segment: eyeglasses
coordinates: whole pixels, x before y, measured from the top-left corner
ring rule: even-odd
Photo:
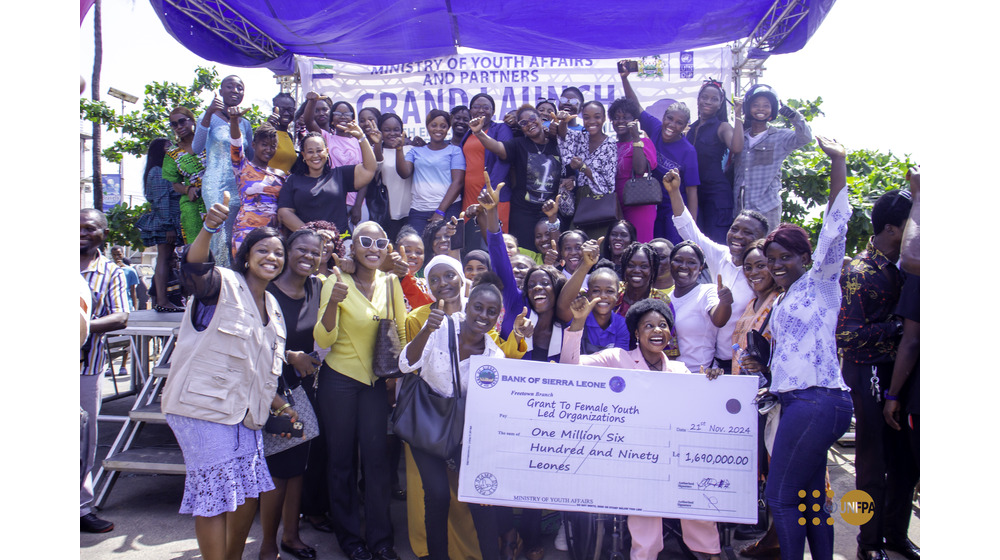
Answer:
[[[345,112],[333,111],[331,114],[332,117],[339,118],[343,117],[344,118],[353,118],[354,114],[351,112]]]
[[[770,392],[763,393],[765,394],[760,395],[754,399],[754,403],[757,405],[758,413],[761,415],[765,415],[779,403],[778,395]]]
[[[368,249],[374,244],[377,249],[381,250],[387,248],[389,242],[387,238],[374,239],[368,236],[359,236],[357,239],[362,248]]]
[[[580,100],[575,98],[572,98],[560,97],[559,100],[561,104],[569,104],[575,106],[579,106],[580,104]]]
[[[557,105],[558,99],[549,99],[542,97],[540,97],[536,99],[536,107],[541,104],[544,103],[549,103],[553,105]]]
[[[539,119],[537,115],[532,114],[523,119],[518,122],[518,126],[522,127],[522,128],[529,124],[529,123],[533,123],[538,122]]]
[[[186,122],[190,122],[192,120],[188,117],[184,117],[176,121],[170,120],[169,123],[170,126],[173,127],[183,126]]]

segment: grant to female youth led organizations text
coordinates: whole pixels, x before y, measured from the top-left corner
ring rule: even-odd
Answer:
[[[723,376],[710,382],[704,375],[642,371],[488,358],[473,356],[471,361],[458,499],[467,502],[529,508],[755,523],[757,519],[757,412],[753,400],[758,389],[756,376]]]

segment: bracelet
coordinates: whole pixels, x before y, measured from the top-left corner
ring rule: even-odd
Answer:
[[[636,141],[632,143],[633,147],[638,148],[642,148],[644,145],[642,141],[640,140],[641,141]]]
[[[898,396],[889,394],[888,390],[884,390],[884,396],[885,400],[890,401],[898,401]]]
[[[444,212],[439,209],[437,209],[433,212],[443,218],[446,217],[445,212]]]
[[[561,223],[558,217],[554,222],[548,221],[546,223],[549,232],[557,231],[561,228]]]
[[[279,407],[277,410],[273,410],[272,413],[275,417],[279,415],[286,409],[291,407],[291,405],[290,404],[286,402],[283,406]]]
[[[216,233],[221,229],[222,225],[222,224],[214,228],[209,227],[205,221],[203,224],[203,229],[208,232],[212,234]]]

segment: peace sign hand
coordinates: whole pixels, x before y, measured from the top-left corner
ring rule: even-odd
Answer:
[[[480,205],[483,209],[488,211],[496,207],[499,202],[499,192],[505,184],[502,182],[494,189],[491,184],[489,173],[484,170],[485,183],[484,187],[478,199]]]

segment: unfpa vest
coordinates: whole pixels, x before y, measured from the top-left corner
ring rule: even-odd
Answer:
[[[250,429],[260,429],[266,421],[277,389],[278,376],[282,373],[286,334],[284,322],[277,302],[270,293],[265,292],[265,309],[271,319],[266,327],[242,274],[220,267],[221,287],[216,309],[206,329],[200,332],[195,329],[192,322],[193,303],[187,306],[171,361],[171,367],[161,399],[161,408],[163,412],[229,425],[242,421]]]

